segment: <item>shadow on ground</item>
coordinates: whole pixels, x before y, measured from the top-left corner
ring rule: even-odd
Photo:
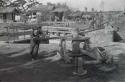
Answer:
[[[10,54],[13,55],[12,53],[8,54],[0,54],[0,61],[1,59],[0,66],[0,78],[1,82],[125,82],[125,67],[124,65],[125,63],[123,62],[120,68],[111,72],[105,73],[101,71],[99,71],[95,65],[89,65],[83,66],[88,70],[88,74],[87,75],[78,77],[79,76],[73,76],[72,73],[74,69],[73,64],[66,64],[63,62],[59,60],[59,61],[52,62],[48,60],[46,61],[43,59],[50,57],[54,57],[56,55],[56,51],[51,52],[45,51],[40,51],[39,56],[38,54],[38,59],[33,61],[31,60],[31,56],[27,50],[26,48],[26,53],[22,53],[24,54],[18,56],[10,57]],[[124,61],[124,53],[122,56],[122,54],[120,55],[121,59],[119,59]],[[15,54],[19,54],[20,52],[20,51],[18,52],[12,52]]]

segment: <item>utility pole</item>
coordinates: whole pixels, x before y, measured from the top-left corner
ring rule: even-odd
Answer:
[[[84,7],[86,13],[88,10],[88,8],[86,7]]]
[[[100,7],[102,12],[103,10],[104,12],[104,6],[105,4],[103,0],[101,0]]]

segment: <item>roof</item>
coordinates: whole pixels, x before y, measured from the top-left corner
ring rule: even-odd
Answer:
[[[28,11],[30,12],[34,12],[41,11],[39,12],[45,11],[49,11],[53,10],[54,6],[47,5],[43,5],[42,4],[35,6],[31,7]]]
[[[14,7],[9,7],[7,8],[0,8],[0,13],[11,13],[16,11],[18,10]]]
[[[65,12],[69,10],[68,8],[64,7],[58,7],[60,8],[56,8],[51,12]]]
[[[81,12],[74,12],[72,13],[68,16],[75,17],[82,16],[83,13]]]

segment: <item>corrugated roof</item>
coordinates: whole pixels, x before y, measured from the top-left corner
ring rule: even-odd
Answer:
[[[9,7],[7,8],[0,8],[0,13],[11,13],[16,11],[16,8],[14,7]]]

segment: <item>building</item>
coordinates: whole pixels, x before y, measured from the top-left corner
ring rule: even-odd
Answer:
[[[53,5],[49,4],[45,5],[41,4],[37,4],[39,5],[34,6],[29,9],[27,13],[29,16],[29,21],[32,22],[40,20],[43,21],[60,21],[64,20],[65,16],[67,13],[65,12],[69,11],[69,8],[67,6],[63,5],[57,5],[51,4]]]
[[[28,10],[27,14],[29,18],[29,20],[27,21],[32,22],[45,21],[50,20],[51,16],[50,18],[51,11],[55,8],[53,7],[55,6],[49,5],[38,4],[38,5],[32,7]]]
[[[17,14],[20,12],[14,7],[9,7],[7,8],[0,8],[0,23],[6,23],[15,22],[16,13]]]
[[[55,18],[54,17],[55,21],[61,21],[65,20],[67,12],[70,11],[68,7],[66,6],[60,6],[62,5],[55,7],[55,9],[51,12],[53,13]]]
[[[76,12],[72,12],[69,16],[69,18],[75,20],[76,21],[81,19],[83,14],[83,12],[79,11],[74,11]]]

